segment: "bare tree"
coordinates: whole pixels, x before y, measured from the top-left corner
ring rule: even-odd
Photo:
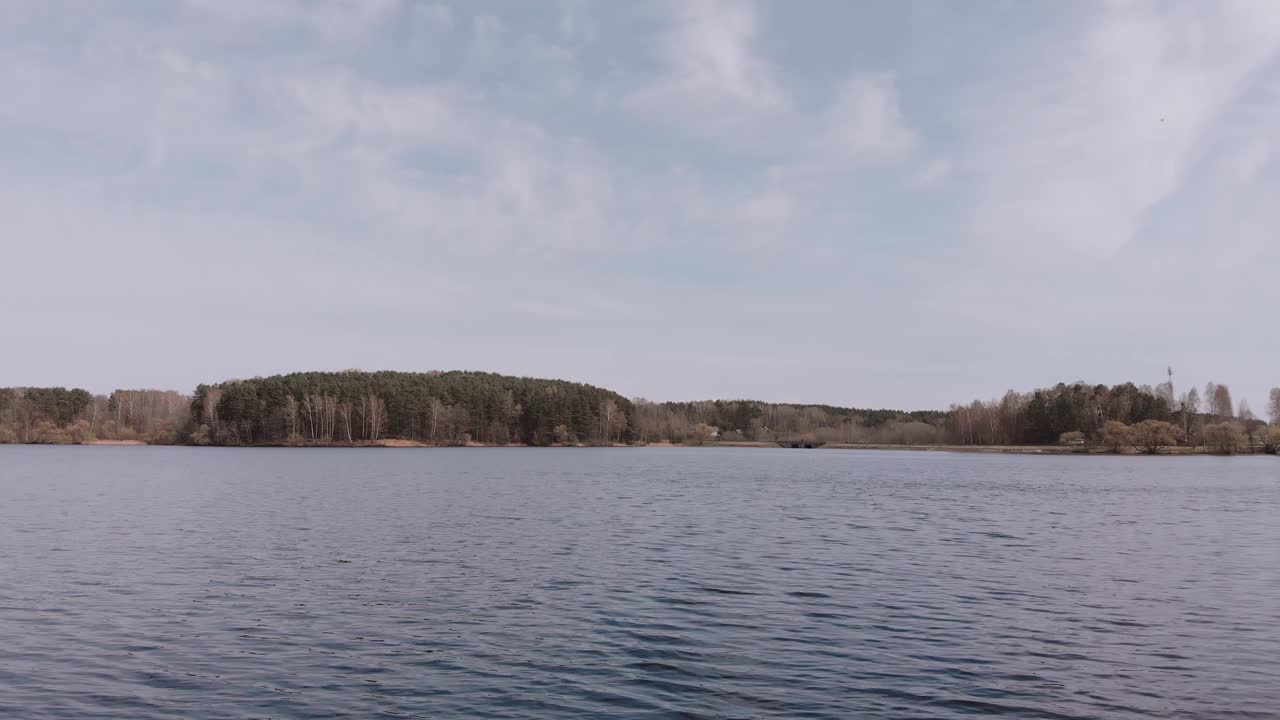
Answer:
[[[1175,427],[1168,422],[1153,420],[1146,420],[1135,425],[1132,429],[1133,441],[1142,452],[1149,454],[1156,454],[1164,447],[1177,444],[1177,435]]]
[[[1104,444],[1113,452],[1119,452],[1122,448],[1127,447],[1133,444],[1133,433],[1131,428],[1123,423],[1114,420],[1105,422],[1102,433],[1102,439]]]
[[[1192,387],[1183,397],[1181,404],[1181,419],[1183,428],[1184,444],[1191,445],[1192,429],[1200,412],[1200,399],[1199,394],[1196,388]]]
[[[90,407],[88,421],[89,419],[89,430],[90,434],[96,433],[97,423],[100,411],[110,406],[109,399],[101,395],[96,395],[93,400]]]
[[[292,443],[298,435],[299,404],[293,394],[286,397],[283,408],[283,412],[286,428],[287,440]]]
[[[1280,425],[1280,387],[1270,389],[1268,408],[1268,417],[1272,425]]]
[[[1164,400],[1171,410],[1175,407],[1175,394],[1173,379],[1173,370],[1171,366],[1167,369],[1168,378],[1167,382],[1160,384],[1156,389],[1156,396]]]
[[[216,388],[210,388],[206,391],[203,401],[201,411],[202,421],[207,424],[216,432],[219,426],[218,407],[223,395],[223,390]]]
[[[353,442],[352,421],[352,417],[353,407],[351,402],[347,401],[339,404],[337,410],[339,418],[341,422],[341,426],[344,431],[346,442],[349,443]]]
[[[1236,417],[1243,422],[1248,423],[1248,422],[1256,419],[1246,398],[1242,398],[1239,402],[1238,409],[1236,413]]]
[[[117,389],[106,399],[105,406],[111,416],[117,432],[127,430],[143,435],[152,435],[152,423],[160,424],[162,430],[153,436],[162,437],[176,426],[185,424],[190,407],[190,397],[171,390],[137,389],[133,390]],[[85,416],[93,426],[97,418]]]
[[[1240,424],[1235,422],[1222,422],[1206,425],[1203,429],[1206,446],[1212,450],[1224,454],[1233,454],[1248,441],[1244,427]]]
[[[318,439],[318,400],[308,393],[304,395],[301,405],[301,414],[307,428],[307,434],[312,441]]]
[[[429,438],[431,443],[436,445],[440,440],[440,435],[441,427],[445,420],[447,415],[447,409],[443,402],[436,398],[432,397],[429,401],[428,417],[429,431]]]
[[[326,443],[331,443],[334,437],[336,426],[338,401],[336,396],[328,395],[322,395],[320,404],[322,425],[322,437]]]
[[[599,438],[605,443],[611,442],[611,437],[612,429],[616,421],[615,418],[620,412],[615,401],[611,399],[603,402],[600,409],[600,419]],[[625,416],[623,419],[625,423]]]
[[[1269,454],[1277,454],[1280,450],[1280,426],[1273,426],[1262,429],[1263,451]]]
[[[1216,420],[1228,420],[1232,418],[1234,414],[1233,402],[1230,390],[1227,385],[1213,385],[1213,395],[1206,395],[1206,401],[1210,403],[1210,411]]]
[[[611,436],[608,440],[612,442],[621,442],[622,436],[628,427],[628,420],[625,413],[619,411],[613,413],[610,419],[609,429]]]
[[[715,428],[704,423],[699,423],[694,426],[689,438],[689,443],[695,445],[703,445],[715,436],[716,430]]]
[[[367,417],[369,432],[368,438],[373,441],[378,440],[383,430],[387,417],[385,403],[381,398],[371,395],[366,398],[367,412]]]

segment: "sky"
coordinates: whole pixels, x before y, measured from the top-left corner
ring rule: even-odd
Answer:
[[[0,15],[0,385],[192,388],[198,383],[308,369],[473,369],[584,381],[655,400],[740,398],[918,410],[1067,381],[1161,383],[1172,364],[1178,390],[1216,380],[1262,411],[1268,388],[1280,384],[1280,334],[1275,331],[1280,276],[1280,3],[1188,0],[1049,3],[684,0],[669,2],[342,0],[8,0]]]

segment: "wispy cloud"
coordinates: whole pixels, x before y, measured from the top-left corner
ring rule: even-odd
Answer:
[[[18,0],[7,6],[0,34],[0,205],[7,219],[3,256],[14,267],[45,268],[81,259],[39,307],[42,319],[11,328],[13,345],[41,346],[47,321],[77,322],[86,308],[124,305],[175,331],[176,367],[211,367],[217,346],[238,346],[228,312],[261,344],[254,357],[217,356],[240,376],[297,366],[294,348],[350,347],[351,364],[394,366],[402,355],[433,354],[432,366],[496,366],[487,353],[514,347],[537,367],[669,398],[739,388],[765,396],[928,406],[984,389],[1086,374],[1120,380],[1184,357],[1188,367],[1233,363],[1211,343],[1133,337],[1139,322],[1155,336],[1211,335],[1211,317],[1279,301],[1265,273],[1277,258],[1275,197],[1280,184],[1274,128],[1280,123],[1280,9],[1271,2],[1103,2],[1050,6],[979,2],[960,7],[846,4],[764,5],[745,0],[626,4],[574,0],[544,5],[376,0],[186,1],[168,4]],[[77,371],[0,353],[0,376],[12,382],[74,382],[40,374]],[[0,305],[23,307],[48,279],[34,271],[0,283]],[[754,348],[737,368],[710,346]],[[100,385],[122,382],[123,365],[103,360]],[[1263,361],[1242,361],[1235,371],[1263,384]],[[786,372],[800,366],[859,369],[855,375]],[[940,372],[933,358],[943,342],[959,371]],[[111,333],[95,326],[92,341],[110,345]]]
[[[1079,31],[1066,34],[1036,52],[1028,69],[995,95],[975,98],[973,141],[965,158],[966,170],[979,186],[974,231],[1008,249],[1035,248],[1055,253],[1085,252],[1106,258],[1123,248],[1139,231],[1147,213],[1178,190],[1200,158],[1223,116],[1274,59],[1280,38],[1280,14],[1271,3],[1136,3],[1094,5]]]
[[[819,135],[818,150],[838,162],[854,164],[862,164],[885,160],[899,159],[911,153],[917,147],[917,138],[907,125],[899,104],[893,77],[887,74],[856,74],[848,79],[837,92],[824,120],[825,127]]]
[[[673,3],[668,28],[653,51],[659,72],[626,95],[623,102],[626,109],[643,115],[677,133],[695,133],[700,139],[713,141],[726,133],[741,141],[747,139],[746,135],[789,113],[793,104],[779,83],[772,64],[760,56],[754,43],[759,19],[752,3],[734,0],[695,0]]]

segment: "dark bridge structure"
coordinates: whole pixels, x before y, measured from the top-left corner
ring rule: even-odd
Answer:
[[[825,441],[817,440],[811,437],[787,437],[785,438],[776,438],[774,442],[781,447],[787,448],[808,449],[819,448],[826,444]]]

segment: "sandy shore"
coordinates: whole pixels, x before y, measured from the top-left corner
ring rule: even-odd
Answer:
[[[417,441],[400,439],[384,439],[375,441],[369,445],[380,447],[428,447],[425,444]]]
[[[148,444],[139,440],[138,440],[94,440],[85,444],[100,446],[143,446]]]

